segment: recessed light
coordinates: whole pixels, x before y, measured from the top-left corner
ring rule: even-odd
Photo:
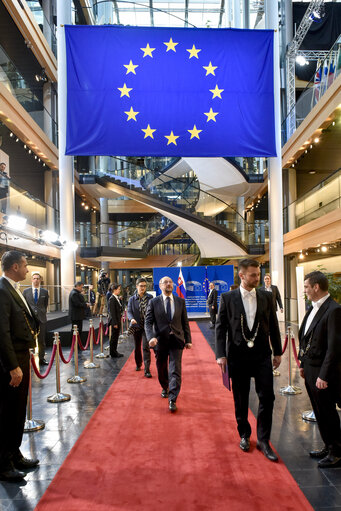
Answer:
[[[317,173],[316,172],[315,170],[310,170],[312,171],[308,171],[310,172],[308,173],[312,175]]]

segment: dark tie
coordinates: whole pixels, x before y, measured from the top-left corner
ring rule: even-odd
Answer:
[[[167,317],[169,321],[170,323],[172,319],[171,308],[171,303],[169,295],[166,299],[166,305]]]
[[[38,291],[36,288],[34,291],[34,301],[36,305],[38,301]]]

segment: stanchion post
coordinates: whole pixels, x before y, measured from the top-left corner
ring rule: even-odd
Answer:
[[[91,319],[89,320],[90,326],[90,361],[85,362],[84,365],[85,368],[90,369],[99,368],[99,364],[95,364],[93,361],[93,351],[94,335],[93,320]]]
[[[70,401],[71,399],[71,395],[62,393],[61,391],[60,378],[60,360],[59,347],[60,343],[59,334],[60,333],[56,332],[54,334],[54,343],[56,346],[56,356],[55,360],[56,368],[56,393],[51,396],[50,395],[47,399],[48,402],[56,403]]]
[[[302,419],[306,421],[312,422],[316,422],[316,417],[313,410],[307,410],[302,413]]]
[[[88,380],[86,377],[80,377],[78,374],[78,335],[79,337],[78,331],[78,327],[77,325],[73,325],[73,336],[75,337],[74,350],[74,359],[75,371],[75,375],[67,380],[68,383],[82,383]]]
[[[104,328],[103,321],[103,317],[101,314],[100,316],[99,330],[100,334],[100,353],[96,355],[96,358],[102,359],[104,358],[108,358],[109,356],[109,355],[104,353],[103,346],[103,334]]]
[[[30,350],[30,356],[29,379],[29,385],[27,405],[27,412],[26,419],[24,427],[24,433],[28,432],[32,432],[44,429],[45,425],[45,422],[41,420],[36,420],[32,419],[32,368],[31,357],[35,350]]]
[[[108,344],[105,348],[105,350],[108,350],[109,352],[110,348],[110,341],[112,330],[112,325],[110,324],[108,328],[108,332],[109,346]]]
[[[288,364],[288,385],[285,387],[281,387],[279,392],[283,395],[294,395],[302,393],[301,387],[293,386],[292,383],[292,341],[291,337],[292,335],[291,328],[289,325],[288,330]]]

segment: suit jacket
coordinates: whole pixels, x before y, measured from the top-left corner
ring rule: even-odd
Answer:
[[[112,294],[108,302],[109,316],[109,321],[111,325],[117,325],[120,329],[121,322],[121,318],[123,310],[122,304],[118,301],[116,297]]]
[[[25,351],[31,348],[35,348],[36,343],[35,338],[31,331],[37,332],[39,327],[39,322],[32,310],[30,315],[24,303],[18,294],[9,282],[3,277],[0,278],[0,365],[2,370],[8,372],[19,366],[16,353]]]
[[[141,325],[140,311],[139,304],[140,306],[140,301],[136,292],[134,295],[129,298],[128,303],[128,318],[130,322],[133,318],[137,323],[137,326]],[[147,307],[148,305],[150,300],[154,298],[153,297],[150,293],[146,293],[147,297]]]
[[[33,291],[31,287],[24,290],[23,294],[26,300],[30,307],[38,318],[41,323],[47,323],[47,309],[49,301],[49,294],[47,289],[41,288],[40,287],[40,291],[37,304],[35,304]]]
[[[330,296],[321,306],[317,312],[306,334],[304,334],[305,326],[308,317],[313,307],[309,308],[304,318],[301,326],[299,332],[300,352],[299,356],[302,368],[307,363],[310,365],[320,367],[319,377],[325,381],[335,380],[340,384],[341,372],[341,306],[334,301]],[[310,348],[305,355],[302,355],[301,350],[305,350],[309,342],[310,339]]]
[[[212,290],[209,295],[207,300],[207,304],[212,307],[213,305],[216,311],[217,309],[217,301],[218,293],[216,289],[212,289]]]
[[[278,310],[277,303],[278,303],[280,309],[283,309],[283,306],[279,290],[277,286],[273,285],[271,285],[272,295],[274,307],[276,311]],[[264,285],[261,289],[266,291],[266,287]]]
[[[69,298],[69,315],[72,321],[79,321],[84,319],[86,314],[87,308],[88,308],[83,294],[74,288],[70,293]]]
[[[173,294],[174,302],[174,314],[170,323],[168,319],[165,310],[162,294],[150,300],[148,306],[145,318],[145,328],[146,336],[148,341],[154,337],[156,337],[161,345],[167,345],[171,333],[173,333],[177,341],[180,348],[184,348],[185,344],[191,343],[191,334],[186,309],[185,300]]]
[[[270,338],[273,354],[277,356],[282,354],[281,338],[277,319],[273,304],[271,293],[258,289],[256,290],[257,302],[257,310],[253,327],[251,333],[248,327],[245,310],[243,304],[240,288],[222,294],[220,300],[220,305],[216,325],[216,357],[238,358],[248,356],[256,356],[260,358],[268,356],[271,354],[269,339]],[[259,323],[258,333],[253,348],[249,348],[242,335],[241,318],[242,314],[244,319],[244,331],[245,335],[248,339],[253,336]]]

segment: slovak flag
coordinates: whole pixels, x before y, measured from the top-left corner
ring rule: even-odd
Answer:
[[[177,284],[176,292],[179,297],[186,299],[186,285],[183,277],[181,268],[180,268]]]

